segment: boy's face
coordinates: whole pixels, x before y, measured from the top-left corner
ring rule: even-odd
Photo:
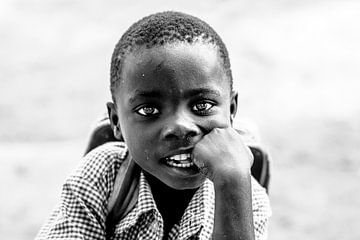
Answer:
[[[231,92],[229,79],[226,75],[217,49],[212,44],[199,43],[193,44],[177,43],[148,49],[141,48],[127,55],[122,68],[122,80],[115,94],[115,104],[111,108],[111,119],[120,129],[127,144],[131,155],[135,162],[144,170],[157,178],[167,185],[175,189],[191,189],[199,187],[205,181],[205,176],[201,174],[191,160],[191,153],[194,146],[206,134],[216,127],[221,128],[231,126],[232,118],[235,114],[237,105],[236,94]],[[117,117],[119,122],[114,122]]]

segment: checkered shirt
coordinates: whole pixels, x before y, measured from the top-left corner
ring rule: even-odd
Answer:
[[[36,239],[106,239],[105,224],[108,201],[114,186],[116,174],[127,154],[127,146],[121,142],[111,142],[103,145],[92,151],[84,157],[78,168],[66,181],[63,186],[60,203],[38,234]],[[135,206],[115,227],[115,231],[111,235],[111,239],[163,239],[163,220],[157,208],[148,183],[142,172],[140,177],[138,201]],[[214,190],[213,183],[207,179],[196,192],[185,211],[179,223],[173,226],[168,236],[168,240],[179,239],[211,239],[214,220]],[[252,196],[255,236],[257,240],[267,239],[267,229],[268,219],[271,214],[268,197],[264,189],[253,178],[252,183]]]

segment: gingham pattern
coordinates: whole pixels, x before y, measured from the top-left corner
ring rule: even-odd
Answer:
[[[107,207],[109,196],[113,189],[116,174],[127,154],[127,148],[125,144],[120,142],[112,142],[99,147],[86,155],[78,168],[68,179],[63,186],[60,205],[56,209],[40,231],[36,239],[106,239],[105,228],[105,221],[107,213]],[[149,186],[142,172],[140,178],[138,202],[128,215],[117,224],[111,239],[163,239],[163,220],[156,206]],[[168,239],[211,239],[214,220],[214,190],[213,183],[207,179],[198,190],[189,204],[179,224],[175,225],[168,235]],[[267,239],[267,227],[268,219],[271,214],[268,197],[264,189],[253,178],[252,185],[252,194],[255,236],[257,240]]]

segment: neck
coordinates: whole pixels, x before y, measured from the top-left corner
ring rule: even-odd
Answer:
[[[145,172],[145,176],[151,188],[152,193],[156,204],[159,211],[163,218],[164,222],[164,231],[166,235],[171,229],[173,225],[179,223],[184,213],[186,208],[191,200],[197,189],[176,190],[168,186],[156,178],[149,174]]]

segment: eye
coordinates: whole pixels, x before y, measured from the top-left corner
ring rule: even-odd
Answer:
[[[139,115],[146,116],[151,116],[155,115],[159,113],[159,110],[157,108],[153,107],[143,106],[145,107],[142,107],[136,110],[136,111]]]
[[[207,102],[201,102],[194,104],[192,108],[192,112],[193,111],[197,113],[204,114],[208,113],[210,109],[214,106],[214,104]]]

